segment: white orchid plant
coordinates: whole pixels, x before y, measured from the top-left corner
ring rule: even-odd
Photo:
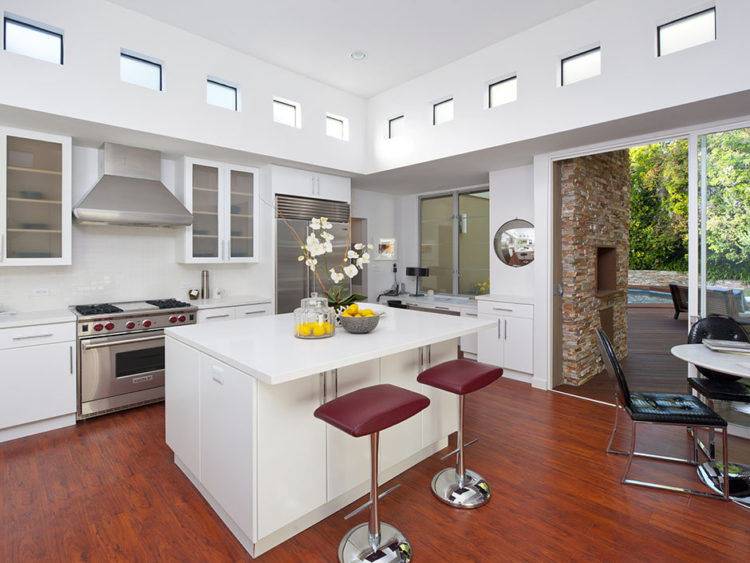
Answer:
[[[304,242],[288,222],[287,224],[300,245],[301,251],[298,261],[304,261],[306,266],[312,271],[321,289],[328,299],[329,305],[337,309],[347,306],[356,301],[364,300],[367,296],[356,294],[350,294],[342,282],[346,279],[355,277],[358,273],[370,259],[369,251],[373,246],[362,243],[356,243],[351,247],[351,241],[347,239],[347,246],[349,250],[338,265],[329,268],[328,259],[328,254],[333,253],[333,244],[334,236],[329,232],[333,226],[326,217],[311,218],[309,225],[310,231]],[[326,285],[321,276],[319,266],[325,271],[325,276],[331,283]]]

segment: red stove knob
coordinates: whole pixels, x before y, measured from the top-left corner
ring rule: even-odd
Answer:
[[[178,318],[179,322],[185,322],[186,318],[185,315],[180,315]]]
[[[93,326],[94,330],[98,332],[100,331],[105,327],[100,323],[98,323]]]
[[[148,320],[144,320],[142,323],[144,327],[148,328],[152,325],[152,321]]]
[[[115,325],[111,322],[107,322],[105,325],[106,330],[111,330],[113,329]]]
[[[133,329],[135,326],[135,322],[131,321],[128,321],[126,324],[126,328],[129,329]]]
[[[177,317],[175,316],[170,316],[169,318],[169,322],[173,324],[177,322]]]

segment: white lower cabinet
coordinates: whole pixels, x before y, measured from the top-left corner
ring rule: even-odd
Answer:
[[[200,479],[199,424],[200,368],[201,353],[195,349],[172,339],[167,337],[165,348],[165,364],[168,368],[165,374],[165,423],[166,443],[193,474]]]
[[[200,359],[200,396],[199,407],[200,480],[206,488],[248,537],[253,537],[253,444],[255,379],[223,363],[204,355]]]
[[[270,307],[270,303],[257,304],[199,309],[197,313],[196,322],[200,323],[248,318],[267,315],[271,313]]]
[[[327,437],[327,500],[331,500],[370,479],[370,441],[368,437],[353,437],[331,425],[326,425]],[[335,395],[341,396],[362,388],[378,384],[380,379],[379,360],[374,360],[338,369]]]
[[[533,374],[533,305],[483,301],[479,305],[479,318],[496,320],[496,324],[493,328],[478,332],[478,361],[495,365],[502,367],[506,370],[523,374]],[[515,373],[508,373],[504,374],[513,377]]]
[[[4,389],[0,396],[0,429],[74,413],[76,409],[76,382],[74,364],[74,343],[55,343],[0,351],[0,388]]]
[[[322,386],[319,376],[311,376],[299,380],[277,385],[258,384],[257,411],[258,435],[257,459],[258,475],[258,536],[262,538],[326,503],[326,423],[312,416],[314,411],[322,402]]]
[[[75,323],[70,323],[53,324],[5,329],[0,330],[0,387],[3,391],[0,395],[0,441],[11,439],[75,423],[76,402],[75,351]],[[55,424],[48,421],[69,415],[67,420]]]
[[[236,318],[235,307],[219,307],[221,308],[199,309],[197,313],[196,322],[199,323],[233,320]]]
[[[458,426],[458,402],[457,395],[426,385],[421,385],[419,392],[428,397],[431,402],[429,407],[421,415],[422,433],[422,448],[433,443],[457,430]],[[431,345],[430,350],[430,366],[434,366],[457,358],[457,348],[456,341],[452,340]]]

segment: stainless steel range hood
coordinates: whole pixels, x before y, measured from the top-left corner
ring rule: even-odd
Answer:
[[[76,222],[83,224],[97,224],[178,227],[190,225],[193,220],[192,215],[161,181],[161,156],[159,152],[109,143],[105,143],[100,154],[100,170],[103,174],[100,180],[74,207],[73,214]]]

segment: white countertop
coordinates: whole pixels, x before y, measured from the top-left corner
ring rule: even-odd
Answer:
[[[719,372],[746,378],[750,378],[750,355],[719,352],[711,350],[702,344],[685,344],[676,346],[671,349],[671,353],[678,358],[690,363]]]
[[[394,300],[426,306],[433,306],[448,305],[461,307],[476,308],[476,302],[473,296],[458,295],[436,294],[432,296],[425,295],[423,296],[414,296],[407,294],[401,294],[397,296],[380,296],[381,303],[385,304],[389,300]]]
[[[20,312],[12,314],[0,314],[0,329],[5,328],[12,328],[26,326],[51,324],[69,322],[75,322],[76,316],[73,312],[67,309],[62,309],[58,310],[51,310],[27,312]]]
[[[386,312],[373,332],[366,334],[351,334],[339,327],[333,337],[316,340],[307,340],[294,337],[294,314],[286,314],[170,328],[165,329],[165,334],[255,377],[264,383],[278,384],[339,368],[474,333],[482,329],[495,326],[496,321],[379,307]]]
[[[186,301],[192,306],[196,306],[200,309],[230,307],[246,305],[252,305],[257,304],[270,303],[271,299],[267,297],[255,296],[226,296],[224,297]]]
[[[514,295],[488,294],[486,295],[479,295],[475,297],[477,301],[505,302],[509,303],[534,305],[535,301],[533,297],[529,297]]]

